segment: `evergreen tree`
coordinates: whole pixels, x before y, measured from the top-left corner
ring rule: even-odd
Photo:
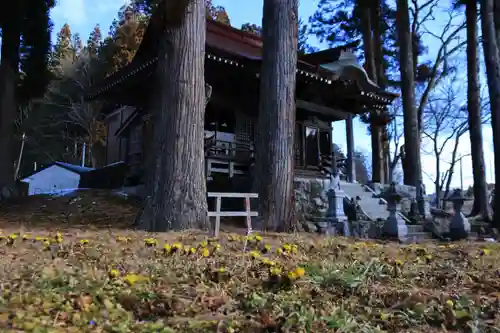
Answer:
[[[53,51],[51,55],[51,68],[55,75],[59,75],[62,70],[62,66],[65,60],[73,58],[73,39],[71,29],[68,23],[65,23],[61,28],[57,35],[57,39],[53,47]]]
[[[12,193],[14,178],[13,147],[14,121],[17,115],[18,103],[23,103],[31,97],[41,94],[48,80],[47,64],[50,41],[50,32],[51,26],[49,18],[50,9],[55,5],[54,0],[32,0],[28,4],[27,0],[20,0],[12,3],[8,10],[3,11],[0,17],[0,28],[2,32],[2,41],[0,71],[0,157],[0,199]],[[20,72],[20,67],[23,67],[23,82],[19,86]]]
[[[87,42],[86,49],[89,56],[93,58],[97,58],[102,42],[102,36],[101,32],[100,27],[99,25],[96,25],[93,30],[90,34],[88,39]]]

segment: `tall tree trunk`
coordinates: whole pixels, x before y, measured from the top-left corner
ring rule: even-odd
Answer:
[[[480,214],[487,219],[489,218],[488,199],[487,191],[483,145],[480,98],[478,50],[477,39],[478,35],[477,30],[477,7],[476,0],[467,0],[466,7],[467,33],[467,64],[468,86],[468,121],[471,146],[471,154],[473,174],[473,182],[474,202],[471,214],[473,216]]]
[[[257,146],[255,185],[259,193],[260,211],[266,229],[273,230],[290,230],[294,227],[295,217],[294,184],[294,139],[296,112],[295,99],[298,33],[298,0],[264,0],[263,13],[263,27],[262,34],[264,47],[261,73],[258,128],[256,140]]]
[[[376,81],[380,88],[385,89],[387,86],[385,68],[383,53],[382,28],[382,5],[381,0],[375,0],[373,5],[371,22],[372,26],[373,36],[374,54],[377,77]],[[390,150],[388,138],[388,131],[387,126],[380,127],[380,140],[382,164],[382,182],[386,184],[393,180],[390,174]],[[387,109],[381,112],[387,112]]]
[[[366,69],[368,75],[372,81],[377,82],[377,70],[375,54],[375,47],[373,39],[372,22],[372,15],[371,8],[366,1],[360,1],[359,5],[362,15],[361,19],[362,23],[362,31]],[[373,122],[370,125],[371,142],[372,150],[372,182],[377,183],[381,183],[383,180],[383,161],[381,135],[381,128]],[[371,111],[371,118],[376,118],[378,111],[375,110]]]
[[[412,41],[409,26],[408,0],[397,0],[397,31],[399,46],[399,56],[401,79],[401,85],[402,101],[404,116],[404,127],[405,155],[404,172],[406,185],[417,186],[417,199],[421,194],[421,189],[419,185],[419,173],[418,169],[420,158],[420,139],[418,123],[418,116],[415,104],[414,77],[414,70],[412,51]]]
[[[495,155],[494,159],[495,163],[495,193],[500,193],[500,103],[500,58],[495,31],[494,16],[494,4],[493,0],[485,0],[481,2],[481,22],[482,28],[483,46],[490,100],[493,140]],[[494,227],[500,228],[500,217],[496,215],[500,214],[500,195],[495,195],[494,210]]]
[[[139,216],[138,222],[140,226],[150,231],[180,230],[197,227],[208,228],[206,193],[206,183],[204,171],[204,123],[205,101],[204,66],[206,24],[205,17],[205,2],[201,0],[192,0],[177,2],[166,0],[165,4],[156,10],[163,10],[165,29],[161,41],[157,73],[159,91],[151,97],[155,98],[151,106],[156,107],[153,115],[155,124],[153,150],[155,155],[150,163],[147,177],[149,182],[147,187],[149,194],[145,200],[143,209]]]
[[[15,20],[2,25],[2,41],[0,71],[0,169],[0,199],[7,197],[13,194],[14,186],[14,158],[13,154],[14,134],[14,121],[17,112],[16,91],[18,80],[19,52],[20,42],[20,28]]]

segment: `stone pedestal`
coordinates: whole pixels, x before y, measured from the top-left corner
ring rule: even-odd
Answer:
[[[387,209],[389,212],[389,216],[385,222],[383,228],[383,235],[388,238],[395,239],[402,241],[406,241],[408,234],[408,228],[405,222],[399,214],[400,210],[400,206],[399,204],[403,196],[397,191],[395,183],[392,183],[390,187],[380,195],[387,201]]]
[[[429,220],[432,219],[431,209],[430,200],[431,199],[425,198],[424,201],[424,218],[425,220]]]
[[[328,205],[327,218],[328,224],[326,232],[327,234],[331,234],[336,228],[337,224],[343,224],[344,236],[351,236],[351,231],[350,231],[347,217],[345,214],[343,200],[346,194],[339,188],[330,188],[327,193],[328,201]]]
[[[399,205],[395,203],[392,205],[388,204],[389,216],[384,224],[383,231],[384,236],[393,239],[397,239],[401,241],[406,241],[408,234],[408,228],[405,222],[399,214]]]
[[[454,210],[454,214],[451,220],[450,227],[450,231],[449,236],[451,240],[459,240],[466,239],[471,231],[471,227],[469,222],[463,213],[462,210],[465,200],[469,200],[464,197],[460,189],[456,189],[446,200],[452,202]]]

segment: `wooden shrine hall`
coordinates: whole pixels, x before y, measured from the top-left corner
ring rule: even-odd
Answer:
[[[259,91],[259,73],[261,65],[262,41],[260,37],[212,20],[207,20],[205,75],[206,82],[212,87],[212,94],[206,108],[205,121],[205,152],[208,186],[211,191],[224,191],[232,189],[216,187],[216,179],[231,179],[238,189],[244,190],[253,159],[253,138],[258,115]],[[324,178],[320,170],[321,158],[332,154],[332,121],[347,121],[347,178],[352,181],[354,176],[354,142],[352,126],[352,116],[376,109],[385,109],[398,95],[379,89],[377,85],[370,81],[362,66],[358,64],[352,49],[352,44],[299,57],[297,66],[295,164],[297,178]],[[103,113],[108,127],[107,150],[107,163],[125,161],[130,169],[130,185],[141,183],[152,137],[151,113],[155,111],[149,109],[150,94],[156,90],[154,77],[161,33],[162,17],[156,12],[151,19],[139,49],[130,64],[105,79],[89,91],[87,99],[98,99],[105,102]]]

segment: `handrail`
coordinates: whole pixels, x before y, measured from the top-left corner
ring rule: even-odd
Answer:
[[[258,198],[258,193],[235,193],[213,192],[208,192],[207,195],[210,198],[216,198],[216,207],[214,212],[208,211],[208,217],[215,217],[215,225],[213,231],[213,237],[218,237],[220,230],[220,217],[246,217],[247,227],[247,234],[251,234],[253,230],[252,231],[251,217],[257,217],[259,213],[255,211],[251,211],[250,198]],[[221,211],[222,198],[240,198],[244,199],[245,203],[245,211]]]

